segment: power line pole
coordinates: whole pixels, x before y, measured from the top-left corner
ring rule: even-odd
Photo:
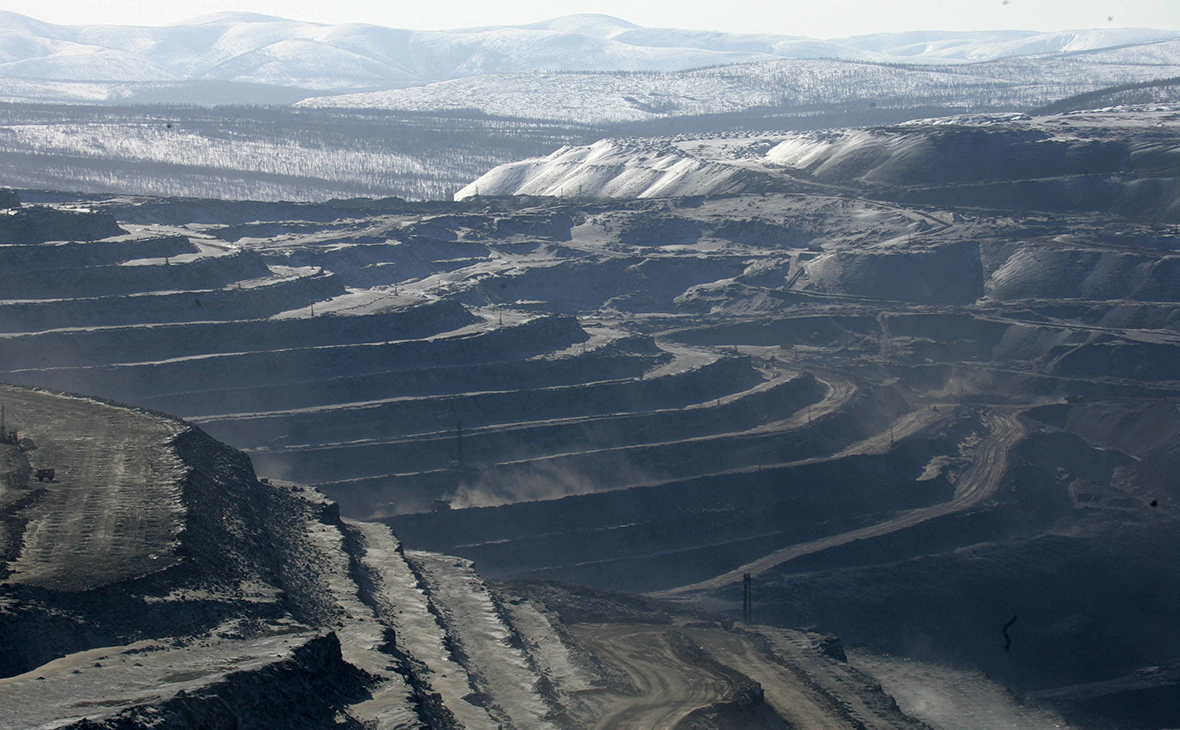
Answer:
[[[750,573],[743,573],[743,601],[742,618],[743,622],[748,624],[752,623],[752,579]]]

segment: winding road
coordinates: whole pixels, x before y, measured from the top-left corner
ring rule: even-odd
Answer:
[[[633,686],[634,693],[612,690],[595,691],[584,698],[596,707],[599,719],[593,730],[669,730],[694,710],[730,697],[737,688],[722,675],[685,660],[671,645],[667,626],[624,624],[574,625],[569,627],[576,638],[624,672]]]
[[[783,548],[752,562],[708,580],[653,594],[658,597],[670,597],[699,592],[715,590],[742,580],[744,574],[759,575],[800,556],[817,552],[856,541],[880,536],[908,528],[931,519],[969,508],[992,495],[999,486],[1006,470],[1008,452],[1025,436],[1026,429],[1015,413],[992,410],[984,416],[991,433],[978,446],[972,464],[961,477],[951,500],[933,506],[906,511],[891,519],[866,527]],[[880,441],[886,435],[878,435],[868,442]],[[914,424],[912,419],[907,425],[907,430]]]
[[[601,688],[585,693],[582,698],[595,709],[597,719],[594,730],[671,730],[693,710],[733,699],[742,686],[754,681],[762,687],[765,704],[793,727],[799,730],[899,730],[917,725],[888,707],[870,707],[863,696],[865,680],[843,663],[821,655],[814,647],[807,648],[808,638],[798,632],[769,628],[748,632],[688,625],[612,624],[573,624],[568,627],[579,644],[592,650],[596,658],[622,671],[631,686]],[[670,632],[678,632],[705,653],[700,659],[674,648]]]

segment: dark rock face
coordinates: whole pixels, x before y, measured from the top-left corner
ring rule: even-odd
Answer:
[[[195,563],[185,562],[161,573],[116,583],[83,592],[32,588],[19,585],[5,585],[0,591],[7,599],[0,625],[1,647],[0,670],[6,677],[20,674],[60,656],[98,646],[123,644],[146,638],[191,635],[207,631],[229,617],[242,614],[243,607],[227,596],[170,605],[153,600],[176,589],[205,590],[216,593],[218,588],[231,588],[235,577],[226,564],[214,563],[216,577],[207,574]],[[255,606],[254,616],[278,616],[274,607]]]
[[[230,673],[221,680],[193,692],[176,696],[159,704],[130,708],[104,720],[84,720],[64,726],[76,730],[138,730],[142,728],[177,730],[242,730],[280,727],[305,729],[338,728],[345,730],[362,730],[363,724],[341,712],[346,705],[365,697],[373,679],[343,660],[338,637],[330,633],[297,647],[290,657],[256,670]]]
[[[1066,718],[1082,727],[1108,727],[1122,729],[1150,727],[1165,727],[1174,723],[1174,718],[1180,715],[1180,666],[1172,665],[1149,667],[1111,681],[1054,690],[1039,694],[1038,698],[1059,709]]]
[[[1059,433],[1032,435],[1018,451],[1009,482],[991,509],[945,518],[894,536],[809,556],[763,580],[763,619],[787,623],[821,622],[850,642],[871,642],[887,650],[931,660],[982,667],[988,674],[1030,691],[1083,683],[1095,676],[1118,677],[1139,667],[1163,664],[1176,653],[1180,640],[1166,616],[1177,607],[1172,595],[1180,586],[1180,573],[1175,569],[1180,543],[1174,532],[1157,527],[1139,504],[1108,485],[1124,481],[1137,462],[1118,451],[1093,449],[1078,437]],[[1020,619],[1011,626],[1009,647],[1001,630],[1014,614]]]
[[[969,243],[917,251],[899,251],[880,256],[865,252],[837,253],[808,268],[805,288],[821,291],[840,292],[877,299],[904,301],[923,304],[967,304],[975,302],[985,293],[979,246]]]
[[[676,730],[787,730],[791,727],[766,704],[760,687],[756,685],[740,692],[731,700],[695,710],[675,725]]]
[[[108,433],[83,436],[95,443],[95,454],[127,448],[127,443],[162,437],[150,427],[157,423],[180,433],[153,455],[146,479],[124,478],[109,495],[103,492],[107,481],[88,482],[79,474],[83,465],[66,466],[50,484],[31,483],[36,491],[16,490],[15,499],[2,505],[10,557],[21,557],[0,588],[0,675],[17,675],[60,656],[100,646],[126,644],[141,640],[199,636],[230,620],[256,626],[289,613],[308,625],[326,625],[333,615],[314,571],[294,570],[289,566],[307,552],[302,524],[317,507],[279,488],[259,482],[247,457],[186,424],[122,407],[6,388],[10,418],[18,398],[29,401],[21,411],[27,419],[36,413],[45,436],[38,434],[37,458],[47,458],[55,439],[65,439],[72,426],[67,422],[44,423],[51,408],[63,401],[70,408],[95,412],[109,427]],[[135,502],[151,503],[160,493],[175,489],[178,500],[161,519],[180,523],[174,540],[142,547],[152,554],[139,556],[134,545],[116,535],[102,549],[111,551],[108,565],[95,558],[90,570],[109,569],[113,578],[99,582],[92,573],[76,574],[67,569],[38,563],[59,560],[72,536],[62,526],[84,518],[72,513],[78,506],[57,496],[70,490],[93,489],[88,501],[109,511],[135,506]],[[23,535],[33,529],[58,543],[40,559]],[[155,534],[145,507],[136,518],[139,531]],[[179,469],[165,471],[162,459],[178,459]],[[92,553],[101,548],[81,534]],[[24,473],[11,468],[7,477]]]
[[[41,206],[15,208],[8,215],[0,216],[0,244],[27,244],[51,241],[94,241],[126,233],[109,213],[65,211]],[[10,203],[7,208],[14,208]]]

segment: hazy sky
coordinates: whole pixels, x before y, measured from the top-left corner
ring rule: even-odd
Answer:
[[[1180,30],[1180,0],[903,0],[892,2],[873,0],[651,0],[520,0],[506,3],[486,0],[254,0],[182,0],[175,2],[132,0],[0,0],[1,8],[59,24],[91,24],[95,23],[160,25],[219,11],[248,11],[323,23],[362,22],[401,28],[432,29],[528,23],[574,13],[606,13],[641,25],[743,32],[759,32],[827,38],[869,33],[914,30],[1030,29],[1046,31],[1089,28],[1138,27]]]

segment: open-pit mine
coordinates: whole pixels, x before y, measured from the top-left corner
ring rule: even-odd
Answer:
[[[953,119],[863,131],[610,141],[491,171],[450,202],[353,199],[314,203],[271,203],[14,191],[0,217],[0,442],[0,728],[274,727],[643,729],[1017,727],[1170,728],[1180,721],[1180,202],[1180,111],[1155,107],[1057,116]]]

